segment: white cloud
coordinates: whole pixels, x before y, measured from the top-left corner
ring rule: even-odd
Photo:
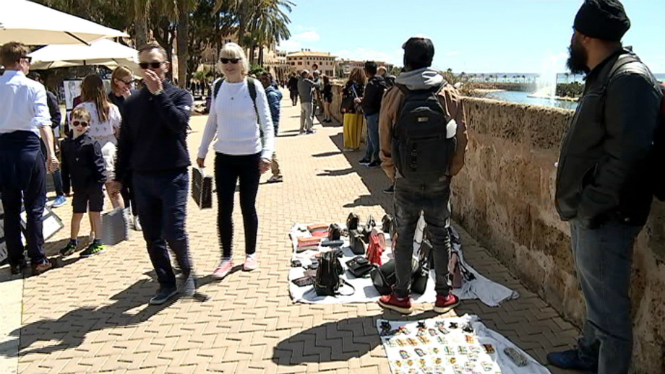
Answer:
[[[402,65],[402,50],[400,49],[395,50],[391,53],[388,53],[359,47],[353,50],[344,50],[333,53],[337,56],[341,58],[362,61],[372,60],[377,61],[382,61],[398,65]]]
[[[320,36],[316,31],[312,30],[308,30],[292,35],[290,39],[280,42],[279,49],[289,52],[293,51],[297,51],[301,49],[319,41],[320,40]]]

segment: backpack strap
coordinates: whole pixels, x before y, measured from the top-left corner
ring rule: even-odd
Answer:
[[[607,96],[607,90],[615,75],[621,68],[628,64],[641,61],[636,55],[629,53],[628,54],[620,55],[615,62],[608,75],[604,83],[602,88],[600,97],[601,105],[598,106],[600,111],[599,118],[604,119],[605,107],[606,100]]]
[[[257,119],[259,118],[258,113],[258,109],[256,103],[257,94],[257,90],[256,86],[257,82],[254,78],[247,77],[249,93],[253,103],[255,112]],[[215,84],[214,89],[213,102],[216,97],[224,81],[224,78],[218,80]]]

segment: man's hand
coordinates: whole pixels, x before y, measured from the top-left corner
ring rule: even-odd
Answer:
[[[125,86],[122,90],[121,95],[126,99],[131,96],[131,91],[129,87],[130,86]]]
[[[149,91],[154,94],[164,89],[163,87],[161,79],[156,73],[150,70],[144,70],[144,82]]]
[[[266,172],[270,169],[272,162],[273,161],[263,158],[262,158],[259,166],[261,174],[265,173]]]
[[[49,172],[52,173],[59,169],[60,163],[56,156],[54,155],[52,155],[48,158],[47,163],[47,167]]]
[[[116,181],[113,181],[108,184],[109,194],[112,196],[117,196],[120,192],[122,188],[122,184],[120,182]]]
[[[205,166],[205,158],[198,158],[197,157],[196,162],[199,168],[204,168]]]
[[[360,104],[362,101],[362,99],[360,98],[355,98],[354,101],[356,104]]]

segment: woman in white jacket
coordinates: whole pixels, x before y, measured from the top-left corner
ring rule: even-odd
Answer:
[[[215,151],[215,183],[217,188],[218,206],[218,227],[222,251],[222,260],[213,273],[213,278],[222,279],[233,269],[232,252],[233,228],[232,216],[236,184],[239,182],[239,196],[245,231],[245,261],[242,269],[248,272],[257,268],[256,246],[258,226],[258,218],[255,205],[259,184],[260,176],[270,168],[274,145],[274,133],[268,103],[264,89],[260,82],[247,77],[249,66],[247,59],[241,47],[234,43],[227,43],[220,52],[222,69],[225,78],[219,85],[218,93],[213,87],[213,96],[209,116],[198,153],[197,163],[199,167],[204,167],[206,154],[215,135],[217,140],[213,147]],[[255,101],[251,98],[255,93]]]

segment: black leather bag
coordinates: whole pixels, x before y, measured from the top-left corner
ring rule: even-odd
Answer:
[[[321,255],[318,268],[316,270],[316,275],[314,281],[314,290],[318,296],[349,296],[355,293],[355,288],[343,279],[342,275],[344,271],[339,259],[340,252],[337,250],[332,250]],[[349,294],[342,294],[338,291],[342,285],[348,285],[353,291]]]
[[[395,224],[393,216],[386,214],[382,219],[382,230],[384,233],[389,234],[391,238],[394,237],[395,231]]]
[[[362,233],[364,240],[365,243],[369,243],[369,238],[374,227],[376,227],[376,222],[374,218],[370,215],[367,220],[367,221],[362,230]]]
[[[200,168],[194,167],[192,170],[192,186],[191,191],[192,197],[200,209],[205,209],[212,208],[212,176],[206,175],[204,171]]]
[[[342,231],[339,225],[334,223],[329,226],[328,233],[328,240],[331,241],[336,241],[340,240],[341,235]]]
[[[393,259],[382,265],[371,270],[370,275],[374,286],[381,295],[387,295],[391,293],[393,288],[397,281],[395,271],[395,260]],[[418,260],[414,259],[412,263],[412,274],[411,291],[414,293],[423,294],[426,290],[429,272],[430,271],[421,266]]]
[[[364,235],[357,230],[349,230],[349,238],[350,248],[354,255],[364,255],[366,252],[366,243],[364,240]]]
[[[364,256],[358,256],[346,262],[348,270],[354,277],[358,278],[362,278],[369,274],[374,267]]]
[[[346,229],[349,231],[358,229],[359,223],[359,217],[354,213],[350,213],[347,218],[346,223]]]

